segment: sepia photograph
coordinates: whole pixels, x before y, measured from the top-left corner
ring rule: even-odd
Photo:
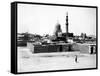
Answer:
[[[95,7],[84,6],[64,5],[50,4],[26,3],[17,3],[17,51],[16,49],[17,55],[17,71],[18,73],[29,72],[40,72],[47,71],[72,70],[91,69],[96,69],[97,67],[97,38],[96,33],[97,21],[97,8]]]

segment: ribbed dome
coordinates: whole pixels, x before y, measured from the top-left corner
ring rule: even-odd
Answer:
[[[57,22],[54,33],[54,35],[58,36],[58,33],[62,33],[61,26],[58,22]]]
[[[56,30],[54,31],[61,32],[62,32],[61,27],[61,26],[58,22],[56,25]]]

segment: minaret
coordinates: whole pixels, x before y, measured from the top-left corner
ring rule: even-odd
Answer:
[[[66,41],[68,38],[68,11],[66,14]]]
[[[66,18],[66,34],[68,34],[68,13],[67,11]]]

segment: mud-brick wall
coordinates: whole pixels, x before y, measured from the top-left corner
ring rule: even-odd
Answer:
[[[34,53],[47,53],[54,52],[58,52],[60,47],[56,45],[34,45]]]
[[[86,53],[86,54],[90,53],[89,48],[89,46],[87,45],[78,45],[79,47],[80,52],[82,53]]]
[[[89,51],[90,49],[89,45],[81,44],[75,43],[71,45],[71,50],[74,51],[79,51],[81,53],[86,53],[87,54],[91,52]]]
[[[66,52],[70,50],[71,52],[71,47],[68,46],[70,45],[34,45],[31,43],[27,43],[27,47],[32,50],[30,51],[33,53],[46,53],[59,52]]]
[[[96,53],[96,45],[95,44],[93,45],[79,45],[79,49],[81,53],[85,53],[94,54]]]
[[[62,45],[62,51],[65,52],[72,51],[72,45],[68,45],[70,44],[66,45]]]
[[[89,45],[78,44],[76,43],[72,44],[60,45],[33,45],[32,43],[28,43],[27,46],[27,47],[31,49],[32,53],[46,53],[59,52],[71,52],[78,51],[82,53],[90,53],[90,49]]]

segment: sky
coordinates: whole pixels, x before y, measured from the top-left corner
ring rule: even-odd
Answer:
[[[65,26],[66,20],[66,15],[68,11],[68,14],[69,32],[74,33],[74,35],[80,35],[82,33],[86,33],[88,35],[96,35],[96,8],[76,7],[60,6],[56,6],[44,5],[22,4],[18,4],[18,21],[17,19],[18,23],[18,33],[28,32],[30,33],[43,35],[46,34],[53,35],[55,28],[55,27],[58,22],[61,26],[62,32],[66,32],[66,24]]]

